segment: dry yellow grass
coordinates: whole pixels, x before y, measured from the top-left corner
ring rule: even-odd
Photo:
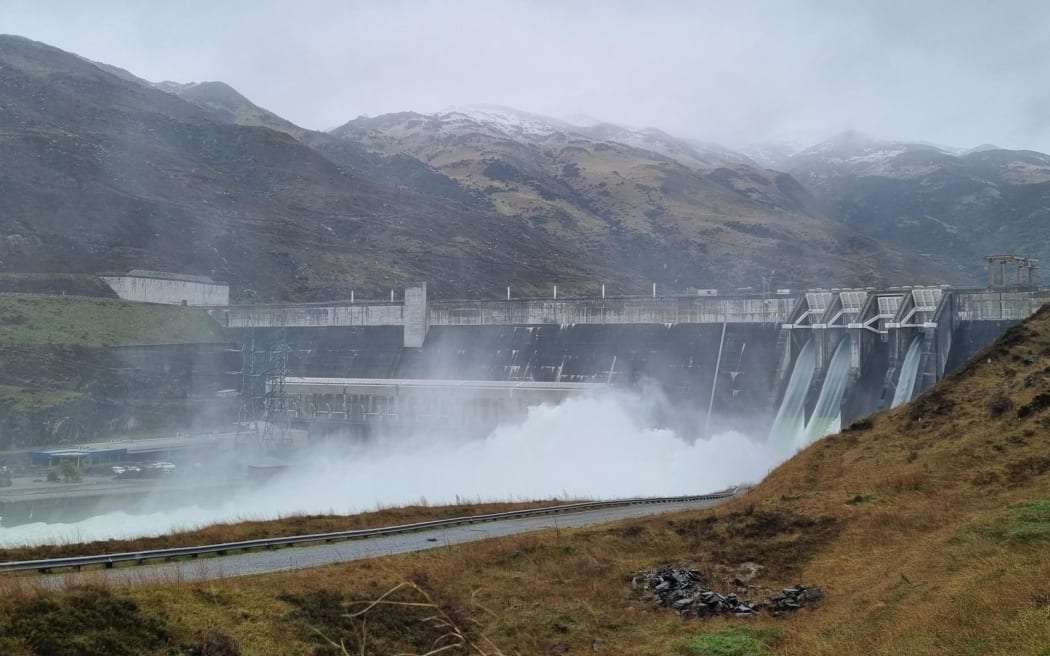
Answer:
[[[139,587],[115,592],[168,619],[173,632],[190,643],[217,629],[237,641],[246,655],[341,654],[324,639],[343,641],[348,653],[426,653],[441,636],[426,597],[480,646],[476,649],[450,648],[442,653],[530,654],[593,653],[649,655],[743,653],[704,651],[699,635],[722,634],[739,626],[766,630],[767,653],[814,656],[1050,654],[1050,311],[1044,311],[912,404],[871,418],[816,444],[777,469],[750,494],[714,510],[683,513],[583,530],[539,533],[296,572],[207,583]],[[823,605],[782,618],[684,620],[639,598],[624,579],[633,570],[666,562],[692,563],[716,582],[744,560],[763,565],[751,594],[799,582],[823,587],[828,593]],[[398,601],[348,618],[405,580],[391,599]],[[13,590],[4,603],[10,610],[41,592]]]

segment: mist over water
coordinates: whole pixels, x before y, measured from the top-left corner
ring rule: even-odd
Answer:
[[[653,428],[649,420],[660,401],[648,395],[608,392],[532,408],[521,423],[499,427],[484,439],[429,435],[390,437],[353,447],[316,449],[303,465],[286,471],[265,484],[208,507],[193,506],[145,515],[110,513],[69,524],[36,523],[0,529],[0,546],[157,535],[222,522],[270,518],[299,513],[356,513],[382,506],[552,498],[600,499],[637,496],[666,496],[704,493],[761,478],[789,454],[731,431],[700,439],[701,425],[693,435],[680,434],[665,428]]]

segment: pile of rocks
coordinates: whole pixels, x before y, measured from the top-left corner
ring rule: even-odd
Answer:
[[[768,601],[769,610],[774,616],[799,609],[804,605],[821,601],[825,595],[820,588],[797,585],[791,588],[782,589],[781,594],[770,597]]]
[[[666,565],[659,568],[635,572],[631,576],[632,587],[647,592],[657,605],[674,609],[682,616],[703,618],[717,616],[753,617],[764,606],[774,615],[779,615],[823,599],[823,592],[818,588],[798,585],[788,588],[764,601],[754,601],[742,599],[735,594],[719,594],[705,584],[699,571],[685,568]]]

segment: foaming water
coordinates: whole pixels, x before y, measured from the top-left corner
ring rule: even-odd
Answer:
[[[803,433],[801,446],[805,446],[827,435],[841,431],[841,407],[850,372],[851,338],[847,335],[839,343],[828,366],[824,381],[812,416]]]
[[[431,504],[455,503],[464,499],[485,501],[548,498],[612,498],[636,496],[667,496],[707,492],[763,477],[781,458],[777,452],[736,432],[726,432],[704,439],[681,436],[669,430],[645,426],[650,402],[635,395],[608,393],[532,408],[523,423],[500,427],[483,439],[462,439],[421,435],[383,440],[340,452],[318,452],[309,463],[276,477],[262,486],[209,508],[191,506],[172,511],[142,515],[110,513],[69,524],[30,524],[0,529],[0,545],[33,544],[158,535],[216,523],[277,517],[297,513],[354,513],[376,508],[424,502]]]
[[[921,359],[923,338],[921,334],[914,337],[906,353],[901,369],[891,405],[892,409],[911,400],[918,375],[918,370]]]
[[[804,345],[797,356],[785,391],[783,400],[770,430],[770,441],[788,449],[794,446],[798,438],[805,430],[805,400],[815,374],[816,366],[816,355],[813,340],[809,339]]]

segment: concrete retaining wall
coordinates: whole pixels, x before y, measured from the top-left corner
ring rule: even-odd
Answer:
[[[999,292],[995,291],[973,292],[957,292],[955,302],[957,319],[963,321],[1014,321],[1026,318],[1035,312],[1045,302],[1050,299],[1050,291],[1040,290],[1023,292]]]
[[[134,301],[164,304],[211,307],[216,306],[225,306],[229,304],[229,286],[224,284],[171,279],[127,276],[101,276],[102,280],[116,292],[119,298]]]
[[[232,328],[267,327],[316,327],[393,326],[403,326],[403,306],[399,303],[381,303],[377,304],[251,306],[231,307],[228,312],[227,327]]]

